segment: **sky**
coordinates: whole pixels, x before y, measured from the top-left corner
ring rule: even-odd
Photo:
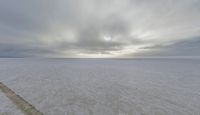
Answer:
[[[51,57],[74,58],[93,58],[126,57],[149,56],[200,56],[200,0],[0,0],[0,57]]]

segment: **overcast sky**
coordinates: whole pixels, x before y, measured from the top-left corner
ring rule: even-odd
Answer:
[[[99,57],[124,57],[145,56],[200,56],[200,0],[0,0],[0,57]]]

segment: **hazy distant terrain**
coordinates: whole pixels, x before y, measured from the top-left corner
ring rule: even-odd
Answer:
[[[200,59],[119,59],[0,59],[0,81],[7,85],[10,88],[29,102],[46,115],[200,115]],[[9,107],[13,105],[0,91],[0,115],[7,111],[15,111],[21,113],[14,107]],[[6,106],[10,109],[5,110]]]

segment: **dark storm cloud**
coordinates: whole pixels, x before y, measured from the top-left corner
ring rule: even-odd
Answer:
[[[153,54],[155,49],[151,46],[157,46],[156,51],[163,52],[166,50],[169,52],[174,52],[174,54],[180,55],[182,54],[174,51],[181,46],[178,45],[182,41],[187,41],[191,46],[195,45],[192,38],[200,35],[200,22],[199,24],[200,16],[199,12],[200,10],[200,0],[125,0],[121,1],[115,0],[49,0],[0,0],[0,56],[4,57],[78,57],[102,54],[98,56],[122,56],[135,54],[149,52]],[[192,48],[186,51],[185,55],[199,55],[198,48]],[[167,49],[162,47],[170,44],[174,44]],[[179,49],[183,49],[187,47],[186,44]],[[166,53],[166,55],[170,55],[170,53]]]

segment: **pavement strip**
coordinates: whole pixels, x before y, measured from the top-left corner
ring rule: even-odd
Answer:
[[[26,115],[43,115],[43,113],[42,113],[36,109],[33,105],[29,104],[28,102],[18,95],[13,91],[1,82],[0,83],[0,89],[13,103]]]

